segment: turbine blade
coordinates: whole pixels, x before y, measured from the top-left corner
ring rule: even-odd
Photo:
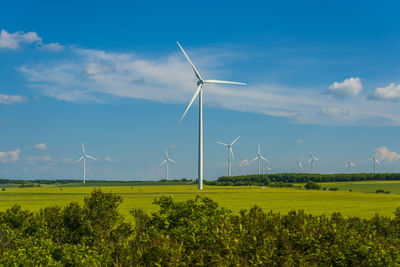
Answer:
[[[320,161],[320,159],[315,157],[312,158],[315,160]]]
[[[216,143],[226,146],[228,146],[230,145],[217,141]]]
[[[81,161],[84,157],[85,156],[81,156],[76,162],[77,162]]]
[[[188,105],[183,115],[180,120],[181,121],[182,121],[190,107],[199,93],[201,89],[202,85],[203,84],[199,84],[199,85],[196,91]]]
[[[167,160],[165,160],[159,165],[161,166],[167,162]]]
[[[260,152],[260,145],[258,143],[258,155],[262,154]]]
[[[310,163],[312,161],[311,157],[307,162],[308,163]]]
[[[378,159],[374,159],[376,160],[376,164],[380,164],[379,160]]]
[[[258,159],[258,155],[256,158],[252,159],[249,163],[249,164]]]
[[[166,156],[168,159],[168,152],[166,147]]]
[[[178,164],[176,161],[170,158],[169,157],[169,161],[174,162],[172,163]]]
[[[230,145],[232,146],[240,137],[239,135]]]
[[[262,156],[259,157],[265,161],[265,162],[270,163],[267,159]]]
[[[82,149],[83,154],[85,154],[85,150],[83,142],[81,143]]]
[[[201,76],[197,70],[194,65],[191,61],[189,57],[186,53],[185,51],[179,43],[178,41],[177,43],[178,45],[182,51],[187,60],[191,66],[197,78],[201,81],[203,81],[203,78],[202,80]]]
[[[94,160],[98,160],[97,159],[89,155],[84,155],[87,157]]]
[[[229,81],[217,80],[204,80],[204,83],[215,84],[229,84],[242,85],[246,85],[246,83],[236,82]]]
[[[233,151],[231,146],[229,146],[229,150],[232,158],[232,160],[234,160],[234,156]]]

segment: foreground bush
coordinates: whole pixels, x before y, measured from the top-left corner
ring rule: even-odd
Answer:
[[[0,266],[26,266],[49,265],[74,266],[156,266],[186,266],[201,265],[214,266],[237,265],[278,265],[283,266],[298,265],[305,266],[322,265],[391,266],[400,264],[400,209],[395,210],[394,219],[377,215],[370,219],[362,219],[357,217],[345,218],[338,213],[327,216],[313,216],[300,211],[293,211],[285,215],[271,212],[267,213],[257,207],[235,214],[221,207],[211,199],[200,197],[184,202],[176,202],[170,197],[160,197],[153,202],[160,207],[156,213],[148,214],[140,209],[134,209],[130,212],[134,219],[134,225],[126,223],[118,212],[118,207],[122,200],[120,196],[95,190],[89,197],[85,198],[83,206],[73,202],[64,208],[54,206],[43,209],[38,213],[32,213],[15,206],[0,213]]]

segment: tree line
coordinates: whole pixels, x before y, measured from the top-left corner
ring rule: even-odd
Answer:
[[[123,199],[118,195],[95,190],[89,196],[85,197],[82,205],[72,202],[65,207],[51,206],[34,213],[23,209],[18,204],[0,213],[0,266],[33,266],[44,265],[67,266],[156,266],[188,266],[201,265],[214,266],[237,265],[243,266],[254,265],[323,265],[392,266],[400,263],[400,209],[395,210],[393,218],[376,215],[370,219],[355,217],[344,218],[340,213],[335,213],[330,216],[314,216],[301,211],[292,211],[287,214],[268,212],[256,207],[234,214],[209,198],[199,197],[183,202],[174,201],[171,197],[161,197],[154,200],[154,204],[159,206],[159,211],[149,214],[140,209],[132,209],[133,223],[127,222],[117,210]]]
[[[212,185],[232,186],[249,185],[268,185],[276,183],[305,183],[309,181],[318,182],[335,182],[358,181],[383,180],[400,180],[400,173],[362,173],[334,174],[320,174],[298,173],[278,173],[276,174],[268,174],[236,176],[224,176],[220,177],[215,181],[205,181],[205,184]]]

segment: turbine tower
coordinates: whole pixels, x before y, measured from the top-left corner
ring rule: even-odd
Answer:
[[[300,171],[304,169],[303,168],[301,161],[302,161],[302,158],[301,158],[297,161],[298,173],[302,172]]]
[[[267,159],[262,156],[260,150],[260,145],[258,145],[258,153],[257,157],[251,160],[250,163],[256,160],[258,160],[258,173],[260,176],[261,172],[261,167],[260,163],[261,163],[260,161],[261,159],[268,163],[270,163]]]
[[[312,150],[310,150],[310,159],[306,162],[309,163],[311,162],[311,173],[314,173],[314,161],[320,161],[320,159],[314,156],[313,157]]]
[[[199,96],[199,124],[198,157],[198,189],[201,190],[203,189],[203,110],[202,112],[203,105],[202,100],[203,102],[203,95],[202,97],[203,92],[202,88],[204,84],[228,84],[245,85],[245,83],[217,80],[204,80],[201,76],[180,44],[177,41],[177,43],[181,50],[191,67],[197,79],[197,88],[185,111],[180,120],[181,122],[189,109],[193,103],[197,96]]]
[[[367,158],[367,160],[369,160],[373,161],[374,165],[374,175],[376,172],[376,165],[379,165],[380,163],[378,159],[377,158],[377,153],[375,153],[373,158]]]
[[[168,169],[168,163],[170,162],[172,162],[176,164],[178,163],[172,159],[168,155],[167,147],[165,151],[166,159],[159,165],[162,166],[164,164],[166,164],[166,180],[168,180],[168,174],[169,176]]]
[[[249,160],[243,159],[238,155],[240,154],[237,154],[238,157],[240,161],[240,166],[243,177],[245,174],[245,170],[244,166],[249,164]]]
[[[348,161],[346,165],[345,164],[344,168],[348,168],[349,174],[350,172],[351,167],[355,166],[355,163],[350,162],[349,158]]]
[[[217,143],[222,145],[228,148],[228,176],[231,176],[231,159],[234,160],[233,149],[232,151],[232,146],[240,137],[239,135],[232,143],[228,144],[227,144],[220,142],[217,141]]]
[[[87,154],[86,154],[85,150],[84,145],[85,144],[81,143],[82,147],[82,156],[76,161],[78,162],[82,160],[83,160],[83,182],[85,185],[86,179],[86,158],[89,158],[95,160],[97,159],[93,157]]]

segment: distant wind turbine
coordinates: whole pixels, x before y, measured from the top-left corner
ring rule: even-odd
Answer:
[[[234,160],[233,149],[232,151],[232,146],[240,137],[239,135],[232,143],[228,144],[217,141],[217,143],[222,145],[228,148],[228,176],[231,176],[231,160]]]
[[[351,167],[355,166],[355,163],[350,162],[349,158],[348,161],[346,165],[345,164],[344,168],[348,168],[349,173],[351,168]]]
[[[307,163],[311,163],[311,173],[314,173],[314,161],[320,161],[320,159],[314,156],[313,155],[312,150],[310,150],[310,158],[307,162]]]
[[[377,157],[377,153],[375,153],[373,158],[367,158],[367,160],[373,161],[374,165],[374,173],[376,173],[376,165],[379,165],[380,163]]]
[[[302,161],[302,158],[301,158],[297,161],[298,173],[302,172],[300,171],[304,169],[303,168],[301,161]]]
[[[261,159],[268,163],[271,163],[268,160],[261,155],[260,146],[259,144],[258,146],[258,153],[257,157],[251,160],[250,163],[256,160],[258,160],[258,174],[261,174],[261,168],[260,161]]]
[[[240,166],[242,174],[243,175],[245,175],[245,166],[248,165],[249,165],[249,160],[243,159],[238,155],[240,154],[237,154],[238,157],[240,161]]]
[[[203,117],[202,106],[203,108],[202,99],[202,95],[203,91],[202,89],[203,85],[207,83],[212,84],[228,84],[245,85],[245,83],[217,80],[204,80],[201,76],[180,44],[177,41],[177,43],[185,57],[189,63],[197,79],[198,79],[197,84],[197,88],[185,111],[180,120],[181,122],[189,109],[193,103],[197,96],[199,96],[199,129],[198,152],[198,181],[199,185],[198,186],[199,190],[203,190]]]
[[[78,162],[82,160],[83,160],[83,182],[85,185],[86,179],[86,158],[89,158],[95,160],[97,159],[93,157],[87,154],[86,154],[85,150],[84,145],[85,144],[81,143],[82,147],[82,156],[76,161]]]
[[[162,166],[164,164],[166,164],[166,179],[167,181],[169,176],[168,169],[168,164],[169,162],[173,162],[173,163],[177,164],[177,162],[173,160],[173,159],[168,156],[168,152],[166,147],[165,153],[166,159],[159,165]]]

